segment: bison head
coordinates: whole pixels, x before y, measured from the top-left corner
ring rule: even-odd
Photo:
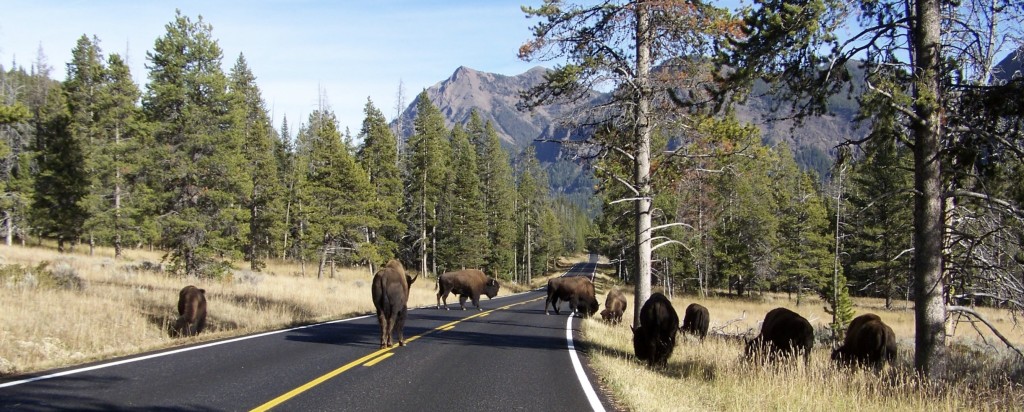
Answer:
[[[647,336],[646,330],[641,326],[636,326],[638,327],[630,326],[633,333],[633,337],[632,339],[635,353],[638,359],[642,361],[646,361],[650,359],[652,355],[653,345],[651,345],[651,341]]]
[[[488,277],[484,288],[484,292],[489,299],[495,297],[498,293],[500,285],[496,279]]]

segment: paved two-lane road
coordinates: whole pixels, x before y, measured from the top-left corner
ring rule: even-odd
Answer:
[[[0,381],[0,410],[50,410],[55,409],[100,410],[144,409],[149,410],[247,410],[272,408],[278,410],[415,411],[432,410],[599,410],[610,404],[592,388],[593,377],[583,374],[578,354],[572,348],[572,333],[578,326],[578,319],[543,314],[544,292],[536,291],[482,301],[485,311],[437,310],[432,307],[411,310],[405,328],[408,346],[379,350],[379,330],[375,317],[363,317],[199,345],[61,371],[62,376],[41,375],[28,382],[8,379]],[[569,274],[590,274],[594,263],[575,266]]]

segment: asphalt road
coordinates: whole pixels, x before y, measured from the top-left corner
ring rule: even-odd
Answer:
[[[379,328],[373,315],[203,344],[44,373],[0,380],[0,410],[229,410],[254,410],[408,411],[601,410],[611,404],[592,388],[593,376],[572,344],[579,319],[544,314],[544,292],[535,291],[481,301],[484,311],[458,310],[458,302],[449,303],[450,311],[427,308],[411,309],[405,327],[408,346],[379,350]],[[580,264],[568,273],[575,275],[593,272],[595,264]]]

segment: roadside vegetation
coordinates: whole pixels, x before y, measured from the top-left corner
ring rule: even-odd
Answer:
[[[681,318],[687,305],[695,302],[708,307],[711,317],[708,337],[703,342],[693,336],[681,335],[666,368],[650,368],[635,358],[630,327],[634,310],[631,289],[617,284],[612,278],[600,276],[597,285],[600,302],[612,287],[620,287],[627,295],[628,307],[621,324],[612,326],[597,317],[585,320],[582,329],[589,361],[599,377],[598,385],[609,393],[622,409],[638,411],[731,410],[840,410],[861,411],[978,410],[1019,410],[1024,403],[1024,361],[995,338],[987,328],[961,323],[949,339],[953,380],[923,382],[913,370],[914,315],[911,302],[900,301],[887,311],[883,299],[854,298],[855,314],[876,313],[895,330],[900,350],[897,365],[882,370],[837,368],[830,358],[832,348],[829,329],[831,316],[824,311],[825,302],[806,296],[799,306],[784,294],[767,294],[750,298],[677,296],[670,300]],[[768,365],[749,363],[743,359],[744,341],[757,335],[763,315],[780,305],[792,309],[807,318],[815,328],[816,339],[809,366],[796,362]],[[1017,346],[1024,344],[1024,328],[1017,326],[1011,312],[988,308],[977,308]]]

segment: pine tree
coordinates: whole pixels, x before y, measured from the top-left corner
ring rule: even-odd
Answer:
[[[92,152],[93,163],[97,171],[93,194],[100,194],[101,201],[91,217],[92,227],[100,238],[114,246],[116,258],[121,256],[126,243],[134,244],[154,240],[156,236],[153,218],[143,212],[153,209],[146,204],[152,197],[141,176],[145,167],[145,157],[142,153],[148,145],[148,130],[142,119],[142,114],[138,104],[141,92],[133,80],[128,66],[118,54],[108,56],[106,75],[100,108],[101,112],[99,121],[101,130],[98,148]]]
[[[310,115],[308,128],[301,134],[302,156],[305,178],[301,181],[299,191],[302,203],[302,214],[305,222],[304,235],[310,245],[316,244],[319,257],[318,279],[322,277],[323,269],[328,259],[333,259],[344,250],[354,251],[354,261],[366,261],[377,256],[372,246],[366,239],[366,231],[378,228],[378,220],[371,212],[373,193],[368,176],[345,147],[334,113],[321,107]]]
[[[782,144],[775,148],[778,163],[774,177],[776,202],[779,206],[778,213],[778,231],[779,249],[776,259],[776,264],[781,277],[776,283],[797,294],[797,306],[801,303],[805,288],[809,288],[817,293],[831,276],[830,264],[832,256],[829,221],[823,200],[812,176],[808,173],[799,171],[788,145]]]
[[[54,86],[49,93],[46,105],[41,109],[37,151],[39,171],[35,181],[35,189],[32,205],[32,212],[34,225],[41,235],[56,238],[59,252],[65,252],[65,242],[77,240],[82,232],[87,212],[80,203],[88,193],[88,179],[86,178],[85,159],[80,143],[73,135],[71,118],[63,92],[59,86]]]
[[[443,114],[429,99],[425,90],[417,97],[417,115],[414,121],[414,132],[407,144],[406,174],[404,180],[406,191],[405,199],[406,203],[404,220],[410,232],[408,238],[413,242],[407,247],[420,262],[420,271],[425,274],[430,272],[428,265],[428,251],[432,250],[436,233],[438,207],[442,197],[449,171],[450,146],[447,137],[450,133],[445,125]]]
[[[248,167],[250,179],[250,192],[246,198],[248,213],[248,231],[244,248],[246,259],[250,261],[251,270],[258,271],[263,268],[267,257],[274,255],[276,241],[285,231],[282,207],[284,194],[283,187],[274,150],[276,141],[273,129],[254,75],[249,68],[243,55],[240,54],[230,74],[231,83],[229,87],[234,99],[235,110],[240,110],[240,126],[243,139],[243,153]]]
[[[221,69],[222,51],[212,36],[212,27],[200,18],[195,22],[178,11],[174,20],[166,26],[167,33],[156,40],[153,51],[147,53],[150,80],[143,103],[144,112],[155,128],[156,147],[152,154],[160,174],[153,176],[154,192],[161,194],[156,212],[160,217],[161,243],[168,248],[174,269],[190,276],[218,276],[226,270],[231,258],[239,257],[245,231],[248,212],[245,208],[245,197],[252,191],[244,156],[241,130],[232,111],[227,77]]]
[[[279,251],[281,259],[285,259],[293,251],[289,240],[294,238],[293,233],[297,233],[297,229],[293,223],[294,207],[296,203],[296,184],[297,179],[296,164],[296,154],[292,139],[287,117],[283,117],[281,129],[274,143],[274,153],[278,180],[281,182],[283,209],[283,229],[280,235]]]
[[[368,98],[364,110],[365,117],[360,134],[362,145],[357,154],[357,158],[360,164],[367,173],[374,192],[373,205],[369,207],[375,211],[380,227],[370,232],[370,239],[379,255],[370,261],[379,264],[398,255],[398,246],[407,226],[398,218],[402,207],[402,178],[399,168],[396,138],[389,127],[382,112]]]
[[[544,251],[545,246],[540,228],[545,210],[545,201],[547,197],[548,177],[537,160],[534,148],[529,146],[518,155],[517,170],[517,210],[518,250],[522,252],[522,260],[525,264],[525,277],[524,282],[528,284],[532,280],[533,274],[543,274],[543,270],[546,265],[544,253],[539,254],[534,251]]]
[[[105,90],[106,74],[98,38],[90,39],[83,34],[78,40],[72,51],[72,60],[67,65],[67,75],[63,85],[66,93],[72,122],[70,128],[75,139],[79,140],[86,164],[83,165],[88,181],[89,194],[83,201],[83,206],[90,216],[84,224],[84,229],[88,234],[88,240],[91,254],[99,231],[104,230],[102,223],[107,209],[105,200],[108,196],[108,186],[99,180],[105,175],[101,169],[108,165],[107,160],[103,154],[107,143],[101,123],[103,94]]]
[[[470,143],[469,137],[462,125],[456,124],[451,134],[451,172],[448,189],[444,192],[438,238],[439,247],[438,260],[445,271],[466,268],[481,268],[485,262],[487,251],[487,223],[484,211],[485,206],[478,171],[475,146]]]
[[[475,110],[471,114],[467,129],[476,148],[478,168],[487,227],[487,254],[484,266],[485,271],[493,276],[511,280],[514,268],[514,250],[516,229],[515,222],[515,184],[508,154],[501,146],[498,135],[490,121],[483,123]]]

